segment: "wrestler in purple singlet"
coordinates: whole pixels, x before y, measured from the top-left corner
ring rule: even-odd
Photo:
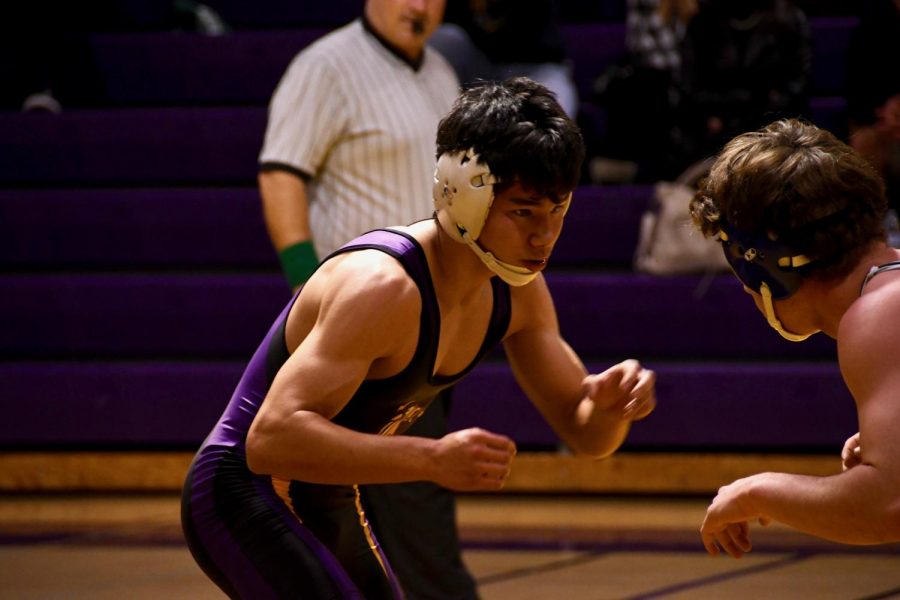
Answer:
[[[195,457],[185,483],[182,500],[182,524],[191,553],[208,576],[231,597],[261,600],[268,598],[403,598],[402,590],[363,513],[356,485],[321,485],[254,474],[248,469],[245,453],[246,436],[276,373],[289,356],[285,339],[285,325],[297,295],[275,321],[249,363],[225,411]],[[381,380],[365,380],[333,422],[364,433],[391,435],[402,433],[418,418],[437,393],[464,377],[504,336],[510,321],[509,287],[498,278],[492,278],[493,306],[490,324],[478,355],[465,370],[451,377],[433,375],[440,330],[439,309],[425,255],[419,243],[405,233],[375,229],[344,246],[330,256],[361,249],[377,249],[396,258],[421,290],[422,306],[418,343],[412,361],[397,375]]]

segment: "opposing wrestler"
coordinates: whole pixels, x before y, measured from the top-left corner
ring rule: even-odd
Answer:
[[[439,391],[464,377],[485,354],[502,341],[519,384],[562,439],[577,453],[608,456],[622,443],[633,420],[646,416],[655,407],[654,374],[632,359],[592,376],[560,336],[554,306],[541,273],[559,236],[585,153],[580,132],[545,87],[523,78],[500,84],[483,84],[464,93],[438,127],[434,194],[437,217],[408,226],[369,232],[327,258],[275,321],[252,360],[226,410],[194,459],[183,494],[183,526],[192,553],[208,576],[233,598],[403,598],[403,593],[361,507],[356,485],[425,480],[456,490],[497,490],[509,474],[516,447],[509,438],[479,429],[456,431],[436,440],[402,435]]]
[[[818,537],[850,544],[870,544],[900,541],[900,387],[900,251],[886,245],[884,223],[887,206],[883,182],[862,157],[828,132],[796,120],[782,120],[759,131],[738,136],[725,146],[690,206],[695,223],[708,236],[718,236],[731,267],[771,326],[789,341],[801,341],[819,330],[836,339],[841,373],[857,405],[859,432],[846,441],[842,452],[843,472],[830,478],[781,473],[761,473],[722,487],[708,509],[700,532],[708,553],[715,555],[722,549],[735,558],[750,550],[749,523],[777,521]]]

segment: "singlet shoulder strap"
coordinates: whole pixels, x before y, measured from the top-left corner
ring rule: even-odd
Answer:
[[[423,296],[436,301],[436,297],[431,282],[430,272],[424,251],[420,245],[412,236],[400,231],[385,229],[377,229],[366,233],[347,243],[328,256],[325,260],[346,252],[368,249],[374,249],[387,253],[398,260],[420,288],[429,288],[422,290]]]
[[[859,293],[861,296],[866,286],[872,278],[880,273],[900,269],[900,261],[893,261],[877,266],[872,266],[861,284]]]
[[[440,315],[436,293],[424,251],[421,246],[414,238],[403,232],[385,229],[379,229],[364,234],[335,251],[329,258],[344,252],[365,249],[377,249],[395,257],[401,264],[420,289],[423,305],[420,321],[420,337],[416,352],[416,356],[427,352],[427,363],[432,370],[436,358],[437,346],[436,342],[429,347],[429,340],[437,340],[440,333]],[[508,330],[511,314],[510,286],[495,276],[491,281],[493,297],[493,308],[486,334],[478,353],[473,361],[460,375],[467,373],[502,340]]]
[[[502,341],[509,327],[511,315],[511,305],[510,286],[504,282],[498,277],[493,277],[491,281],[493,293],[494,305],[488,330],[483,347],[482,356]]]
[[[417,240],[404,232],[387,229],[377,229],[361,235],[332,253],[329,258],[345,252],[368,249],[379,250],[393,257],[400,263],[419,289],[422,300],[422,308],[420,318],[420,335],[414,356],[424,356],[432,365],[436,357],[437,343],[429,350],[430,341],[438,339],[440,332],[440,314],[437,296],[424,250]]]

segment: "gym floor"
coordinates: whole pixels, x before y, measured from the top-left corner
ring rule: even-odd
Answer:
[[[705,555],[697,532],[709,498],[693,497],[503,494],[493,495],[463,495],[459,501],[459,525],[465,549],[464,558],[479,583],[482,600],[687,598],[694,599],[792,598],[865,600],[900,597],[900,545],[852,547],[820,541],[777,525],[752,528],[755,550],[739,560]],[[21,600],[42,599],[212,599],[225,597],[199,571],[182,542],[178,517],[178,496],[171,493],[149,494],[8,494],[0,497],[0,598]]]

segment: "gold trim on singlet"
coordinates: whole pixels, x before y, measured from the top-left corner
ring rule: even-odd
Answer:
[[[291,480],[288,480],[272,476],[270,477],[273,488],[277,495],[285,504],[295,518],[301,523],[304,521],[295,512],[289,491]]]
[[[418,404],[414,401],[410,401],[400,406],[390,421],[379,430],[379,435],[391,436],[395,435],[402,429],[404,430],[421,417],[427,408]]]
[[[380,551],[367,519],[362,504],[358,485],[352,485],[355,496],[355,506],[359,519],[359,523],[362,528],[370,549],[374,555],[386,577],[390,580],[390,575],[389,570]],[[276,494],[285,504],[295,518],[301,523],[304,521],[295,512],[289,491],[291,480],[274,477],[269,477]]]
[[[353,487],[355,494],[355,503],[360,525],[364,532],[365,536],[370,548],[375,556],[386,577],[390,580],[388,567],[385,563],[376,541],[370,527],[363,508],[358,485],[354,484]]]

